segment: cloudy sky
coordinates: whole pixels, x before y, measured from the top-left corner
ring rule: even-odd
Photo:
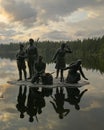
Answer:
[[[0,0],[0,43],[7,43],[12,42],[27,41],[31,37],[35,40],[39,37],[41,41],[46,40],[73,40],[86,38],[91,37],[89,38],[103,36],[104,34],[104,0]]]

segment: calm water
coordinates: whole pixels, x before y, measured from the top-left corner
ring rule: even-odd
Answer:
[[[79,90],[70,90],[63,89],[63,96],[65,93],[65,99],[69,98],[68,97],[69,92],[73,92],[74,91],[77,96],[78,91],[80,94],[86,89],[88,90],[83,95],[79,101],[77,98],[74,98],[74,101],[69,101],[71,102],[64,101],[64,105],[63,105],[63,101],[62,99],[58,104],[65,110],[63,119],[59,119],[59,113],[58,115],[59,109],[55,110],[51,102],[55,103],[52,98],[51,95],[54,97],[56,93],[56,87],[52,90],[44,90],[50,92],[48,93],[44,93],[48,95],[45,95],[43,99],[42,97],[43,104],[42,113],[38,114],[32,117],[35,119],[31,123],[29,120],[29,113],[34,113],[33,110],[28,111],[24,113],[24,118],[20,118],[20,111],[18,111],[16,105],[17,107],[18,102],[17,101],[17,97],[19,93],[20,86],[12,85],[8,84],[7,81],[14,80],[18,79],[18,73],[15,60],[14,62],[8,59],[0,59],[0,130],[35,130],[33,129],[40,130],[91,130],[103,130],[104,128],[104,122],[103,124],[104,118],[104,74],[102,74],[98,71],[94,70],[87,70],[83,67],[84,74],[85,72],[86,77],[88,77],[90,84],[83,87],[79,88]],[[47,72],[51,72],[55,71],[54,66],[54,64],[47,64]],[[29,87],[26,86],[27,89],[26,94],[26,106],[28,102]],[[78,111],[75,107],[75,103],[76,101],[80,108]],[[41,95],[42,91],[40,88],[37,93]],[[24,91],[25,86],[21,86]],[[66,115],[65,117],[65,113],[67,113]],[[67,73],[66,71],[65,76]],[[60,98],[63,99],[63,97]]]

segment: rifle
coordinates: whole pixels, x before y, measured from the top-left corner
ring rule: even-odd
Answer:
[[[40,38],[37,38],[36,43],[36,48],[38,44]]]

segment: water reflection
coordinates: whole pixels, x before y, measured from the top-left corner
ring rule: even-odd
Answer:
[[[43,113],[46,106],[45,96],[47,98],[49,98],[48,102],[50,102],[51,106],[51,110],[53,107],[54,111],[58,114],[59,119],[62,119],[69,114],[70,110],[68,105],[67,104],[67,108],[65,108],[65,101],[68,104],[73,105],[74,105],[76,110],[79,110],[80,108],[79,104],[82,97],[87,90],[88,89],[86,89],[81,92],[80,89],[79,89],[75,87],[71,88],[70,87],[66,87],[48,88],[44,88],[28,87],[28,93],[27,90],[27,86],[23,85],[20,85],[19,90],[19,92],[17,98],[17,102],[16,107],[17,109],[20,113],[20,118],[24,118],[24,117],[27,113],[28,117],[28,121],[31,122],[33,122],[35,118],[37,122],[39,121],[38,116]],[[53,91],[54,88],[54,93]]]
[[[20,118],[24,118],[24,114],[26,111],[26,105],[25,104],[26,100],[26,96],[27,88],[28,87],[24,86],[24,90],[23,91],[23,86],[21,84],[19,88],[19,93],[17,97],[17,102],[16,107],[17,109],[20,113]]]
[[[34,88],[29,88],[29,92],[27,102],[27,113],[29,117],[29,122],[33,122],[34,121],[34,117],[35,115],[37,122],[38,120],[37,116],[38,110],[37,104],[39,97],[40,99],[41,94],[40,96],[40,92],[39,94],[36,88],[32,89]]]
[[[20,113],[20,118],[24,118],[25,115],[24,115],[26,112],[29,117],[29,122],[33,122],[34,121],[34,117],[35,117],[37,122],[38,122],[38,115],[41,114],[42,114],[43,109],[46,105],[45,98],[43,97],[48,97],[52,95],[52,93],[53,89],[51,88],[41,88],[41,92],[39,89],[40,88],[37,88],[29,87],[28,94],[26,98],[27,90],[27,86],[21,85],[20,84],[19,91],[17,98],[17,102],[16,107],[17,109]],[[27,99],[27,104],[26,102]]]
[[[63,93],[63,89],[64,90],[61,86],[61,88],[56,88],[56,94],[55,92],[54,96],[55,97],[51,96],[53,100],[54,101],[50,101],[50,102],[52,105],[55,111],[59,116],[60,119],[63,119],[65,115],[66,116],[70,111],[69,109],[65,109],[64,106],[65,97],[65,93]]]
[[[87,90],[88,89],[86,89],[81,92],[80,91],[79,89],[75,87],[76,88],[70,88],[66,87],[67,94],[67,98],[64,100],[67,101],[70,105],[74,105],[76,110],[80,110],[80,108],[79,104],[81,99],[83,95]]]
[[[36,116],[33,116],[34,120],[31,124],[29,121],[29,116],[27,113],[27,104],[29,92],[29,87],[26,86],[27,89],[26,94],[25,107],[26,105],[26,112],[24,112],[24,118],[20,118],[20,111],[17,110],[16,106],[18,103],[18,98],[20,86],[11,85],[6,83],[8,81],[12,80],[16,80],[18,74],[15,60],[11,61],[8,59],[1,59],[0,70],[0,88],[2,88],[1,92],[2,92],[4,96],[3,100],[1,97],[0,102],[0,129],[3,130],[8,130],[12,129],[15,130],[19,129],[32,130],[36,129],[38,130],[43,129],[52,130],[75,129],[82,130],[80,129],[90,130],[94,129],[95,130],[103,130],[104,126],[103,119],[104,121],[104,115],[103,117],[104,109],[104,74],[102,74],[98,71],[92,69],[94,68],[88,69],[84,68],[84,71],[86,75],[88,75],[89,80],[90,84],[80,88],[80,95],[85,89],[89,90],[85,92],[81,98],[79,103],[78,104],[80,108],[79,112],[73,107],[76,106],[70,103],[71,102],[64,101],[64,109],[70,109],[70,112],[64,118],[60,120],[57,113],[56,114],[55,110],[50,102],[51,101],[56,105],[55,101],[53,100],[51,96],[55,97],[56,92],[56,88],[47,90],[48,89],[39,89],[36,91],[42,92],[45,102],[45,107],[42,108],[42,113],[40,114],[37,113]],[[51,73],[54,69],[54,64],[50,64],[48,65],[47,66],[47,71]],[[68,93],[65,87],[62,94],[65,94],[65,99],[68,99]],[[22,95],[24,92],[25,86],[22,86]],[[89,62],[90,64],[93,62]],[[103,63],[102,66],[104,68]],[[71,92],[70,88],[69,89]],[[59,91],[60,93],[60,88]]]

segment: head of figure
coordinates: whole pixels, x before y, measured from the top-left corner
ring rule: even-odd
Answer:
[[[31,37],[29,40],[30,45],[33,45],[34,41]]]
[[[65,43],[62,43],[61,46],[62,49],[66,48],[65,47]]]
[[[29,117],[29,122],[33,122],[34,120],[34,118],[33,117]]]
[[[42,61],[43,57],[41,56],[39,56],[39,61]]]
[[[59,118],[62,119],[63,119],[63,114],[59,114]]]
[[[24,46],[23,44],[20,44],[20,48],[21,50],[25,47]]]
[[[22,112],[20,115],[20,118],[24,118],[24,114]]]
[[[82,60],[80,59],[77,60],[77,64],[79,67],[82,63]]]
[[[38,114],[41,114],[42,113],[42,109],[40,107],[38,110]]]
[[[75,108],[76,110],[80,110],[80,108],[78,104],[75,104]]]

